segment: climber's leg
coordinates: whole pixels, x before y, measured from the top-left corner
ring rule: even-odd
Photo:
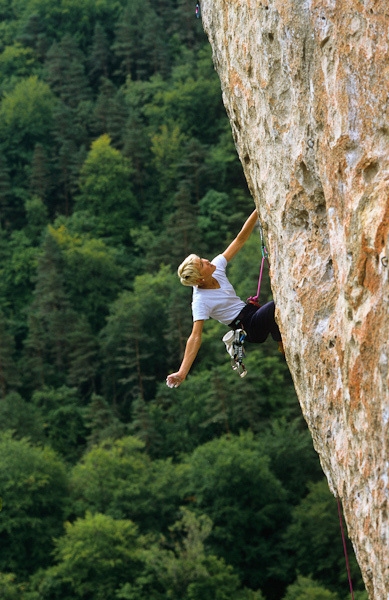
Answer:
[[[280,342],[282,341],[281,335],[277,324],[274,319],[275,309],[274,301],[270,301],[261,307],[252,315],[248,319],[244,321],[244,328],[247,333],[247,341],[254,343],[263,343],[267,338],[269,333],[275,341]]]

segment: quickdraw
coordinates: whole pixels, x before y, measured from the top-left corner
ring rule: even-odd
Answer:
[[[195,12],[196,18],[200,18],[201,14],[200,4],[198,3],[196,3]]]

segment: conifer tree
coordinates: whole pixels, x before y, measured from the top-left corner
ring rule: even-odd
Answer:
[[[192,204],[190,191],[184,182],[179,188],[174,197],[174,209],[166,219],[163,232],[159,238],[153,252],[155,265],[166,264],[172,265],[176,269],[185,257],[193,252],[198,254],[202,254],[203,246],[200,239],[196,225],[196,206]]]
[[[107,131],[111,138],[113,145],[117,148],[122,149],[125,143],[125,129],[128,116],[128,111],[122,89],[119,89],[113,98],[108,115],[107,126]]]
[[[157,73],[163,76],[168,74],[169,61],[168,52],[168,42],[162,20],[150,6],[150,9],[145,11],[142,26],[142,33],[140,41],[139,54],[137,62],[137,79],[146,79],[152,75]]]
[[[74,38],[69,34],[65,34],[59,43],[54,42],[48,52],[45,65],[47,72],[47,79],[52,89],[66,104],[72,108],[76,108],[80,102],[88,100],[91,95],[84,67],[85,59]]]
[[[48,223],[49,219],[47,207],[39,197],[35,196],[25,202],[25,208],[27,221],[27,225],[25,226],[24,231],[28,239],[30,239],[33,244],[39,243],[45,227]]]
[[[17,367],[14,359],[15,353],[15,344],[14,339],[7,326],[7,321],[4,314],[0,308],[0,311],[0,380],[0,398],[4,398],[10,390],[15,389],[19,384],[19,376]]]
[[[9,172],[4,154],[0,150],[0,224],[2,227],[7,229],[11,227],[12,220],[12,193],[11,182]]]
[[[129,432],[141,440],[145,445],[145,450],[149,453],[151,446],[155,452],[161,441],[160,436],[156,430],[153,420],[150,415],[147,402],[140,395],[134,399],[132,404],[131,419],[129,426]]]
[[[151,353],[145,349],[144,339],[147,334],[143,329],[139,311],[130,311],[128,327],[123,333],[121,346],[118,350],[117,360],[120,376],[118,381],[125,386],[130,386],[131,396],[139,396],[144,402],[146,393],[145,385],[148,380],[152,379],[152,376],[147,374],[144,368],[145,362],[151,358]],[[128,392],[124,398],[128,397]]]
[[[86,136],[86,132],[77,120],[77,111],[69,107],[62,101],[58,103],[54,112],[54,123],[53,134],[57,144],[56,159],[54,167],[57,186],[58,203],[50,207],[50,213],[60,212],[67,216],[71,214],[75,194],[78,190],[78,184],[79,174],[86,152],[83,146]]]
[[[113,441],[122,437],[127,434],[127,426],[119,419],[113,406],[108,403],[103,397],[97,394],[92,394],[91,399],[84,412],[85,424],[89,432],[87,439],[88,445],[92,447],[98,444],[104,440],[109,440]]]
[[[83,394],[88,395],[92,392],[96,392],[96,380],[98,365],[98,344],[96,338],[93,334],[90,325],[84,315],[80,315],[75,323],[74,328],[69,337],[69,343],[70,347],[69,356],[69,364],[68,381],[69,385],[77,387]]]
[[[108,79],[102,78],[102,82],[100,88],[100,92],[95,103],[93,113],[93,130],[99,135],[108,134],[114,146],[119,149],[122,149],[126,141],[126,123],[128,116],[128,110],[126,104],[124,95],[122,90],[117,90],[112,82]]]
[[[154,227],[158,225],[161,210],[155,211],[155,198],[158,193],[159,187],[159,179],[156,175],[152,160],[151,144],[148,133],[148,129],[143,120],[140,108],[131,106],[125,128],[123,132],[123,154],[130,159],[134,170],[133,178],[134,190],[135,195],[141,202],[144,214],[147,214],[147,222]],[[127,102],[129,102],[128,98],[131,94],[127,92]]]
[[[125,8],[116,25],[115,40],[112,46],[114,53],[119,60],[120,69],[116,73],[125,78],[132,75],[135,79],[135,54],[138,43],[138,24],[135,19],[136,15],[135,11],[139,4],[139,0],[132,4],[134,5],[129,5]]]
[[[43,201],[47,199],[52,185],[51,182],[50,171],[50,167],[47,154],[42,144],[38,143],[35,147],[31,163],[30,186],[31,193],[39,198]]]
[[[34,298],[28,312],[28,333],[25,344],[27,356],[26,363],[30,371],[34,384],[39,386],[48,385],[58,385],[65,382],[69,361],[70,342],[69,338],[74,328],[76,317],[70,305],[64,286],[61,270],[61,259],[59,249],[53,237],[48,233],[43,244],[42,253],[38,263],[36,283],[33,294]]]
[[[49,46],[49,41],[44,30],[42,19],[38,13],[33,13],[28,15],[26,22],[22,28],[21,32],[16,37],[16,41],[23,45],[34,49],[36,55],[40,61],[43,61]]]
[[[99,136],[108,132],[108,127],[109,115],[112,108],[114,97],[116,93],[116,89],[112,81],[105,77],[101,77],[101,80],[99,88],[99,92],[94,107],[94,118],[93,129]]]
[[[96,89],[102,77],[103,78],[107,79],[110,74],[110,67],[111,59],[108,39],[103,25],[98,21],[96,21],[94,31],[91,50],[88,59],[89,75],[92,86]]]

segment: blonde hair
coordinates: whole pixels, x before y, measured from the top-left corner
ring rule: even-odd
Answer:
[[[180,265],[178,268],[177,273],[179,277],[182,284],[186,286],[190,286],[197,285],[198,280],[202,277],[198,269],[196,264],[201,258],[195,254],[190,254]]]

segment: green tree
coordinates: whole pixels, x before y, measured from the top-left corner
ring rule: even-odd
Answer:
[[[28,438],[34,444],[42,444],[45,440],[45,426],[43,414],[33,403],[26,401],[18,392],[11,392],[5,396],[0,403],[0,427],[1,431],[11,430],[15,439]]]
[[[85,144],[88,144],[88,137],[85,128],[85,124],[80,124],[77,115],[77,110],[68,106],[62,101],[58,101],[54,114],[53,138],[56,140],[55,158],[53,169],[53,179],[57,184],[55,191],[55,204],[53,201],[52,213],[70,215],[73,209],[73,200],[79,189],[79,174],[86,155]]]
[[[40,197],[34,196],[32,198],[27,200],[25,204],[25,209],[27,221],[24,231],[33,244],[39,244],[49,220],[47,208]]]
[[[57,244],[61,260],[61,273],[64,279],[64,283],[72,306],[77,307],[78,319],[76,329],[71,335],[74,344],[80,338],[81,334],[76,332],[82,328],[87,335],[85,347],[89,346],[88,354],[92,349],[93,341],[91,334],[100,329],[108,312],[108,306],[117,296],[122,287],[127,273],[121,264],[122,256],[119,250],[112,247],[102,240],[80,230],[88,216],[84,213],[75,214],[73,219],[67,219],[61,218],[56,221],[54,227],[49,226],[49,233]],[[94,229],[95,220],[91,219],[88,224],[89,228]],[[87,332],[88,325],[82,314],[86,317],[92,329]],[[77,222],[77,217],[81,218]],[[75,362],[72,367],[76,367]]]
[[[20,386],[20,380],[15,358],[15,343],[14,338],[10,332],[5,315],[0,308],[0,337],[1,341],[0,348],[0,399],[3,399],[7,395],[8,391]]]
[[[21,20],[18,24],[18,30],[16,38],[17,43],[21,45],[24,50],[34,51],[33,56],[35,60],[42,62],[49,46],[49,41],[44,31],[44,26],[43,21],[39,14],[31,11],[30,7],[29,7]]]
[[[295,583],[288,586],[286,594],[282,600],[339,600],[339,596],[337,594],[326,589],[319,583],[310,578],[299,575]]]
[[[3,83],[5,80],[10,79],[14,82],[16,78],[19,79],[30,76],[35,70],[36,58],[31,48],[23,47],[19,42],[15,42],[12,46],[6,46],[0,55],[0,78]]]
[[[12,185],[13,206],[11,213],[16,222],[14,226],[21,222],[24,216],[23,209],[29,177],[26,178],[26,170],[31,162],[36,144],[51,145],[51,132],[53,121],[53,115],[56,99],[46,82],[40,81],[36,75],[23,79],[16,83],[13,89],[4,93],[0,108],[0,135],[2,140],[3,150],[9,166]]]
[[[158,90],[150,104],[146,105],[144,111],[154,129],[165,123],[174,123],[178,125],[180,130],[191,138],[195,138],[203,144],[213,144],[223,129],[225,118],[225,114],[221,100],[220,83],[213,66],[210,45],[204,45],[198,52],[186,53],[183,63],[173,68],[169,84]]]
[[[116,90],[115,85],[109,80],[103,77],[94,108],[94,131],[96,131],[97,135],[108,134],[115,148],[122,150],[127,141],[127,136],[126,123],[128,116],[128,109],[126,105],[124,93],[122,89]],[[128,158],[129,154],[124,154]]]
[[[33,206],[27,204],[26,207],[29,212],[29,222],[25,228],[19,230],[13,231],[7,242],[7,249],[8,259],[2,263],[2,276],[4,288],[4,294],[12,310],[12,314],[15,319],[22,322],[24,327],[26,306],[31,302],[33,287],[33,280],[35,276],[40,253],[40,249],[36,244],[36,240],[32,241],[32,237],[34,226],[30,227],[34,219],[30,219],[32,215],[29,209]]]
[[[150,453],[152,448],[156,452],[161,444],[161,438],[156,428],[152,417],[148,408],[148,403],[140,396],[134,399],[132,404],[131,419],[128,428],[130,433],[134,435],[144,443],[146,451]]]
[[[126,583],[118,593],[118,597],[127,600],[142,600],[148,598],[169,598],[173,600],[262,600],[261,593],[241,588],[241,584],[237,575],[230,566],[226,565],[224,561],[216,556],[208,553],[204,543],[210,534],[212,527],[212,521],[205,515],[195,516],[195,514],[182,507],[182,518],[170,528],[170,534],[172,541],[169,549],[163,542],[149,549],[145,554],[145,572],[133,583]]]
[[[145,325],[145,312],[144,300],[137,296],[132,292],[123,292],[111,307],[111,313],[107,319],[107,324],[101,332],[101,343],[105,367],[104,380],[107,387],[107,391],[115,404],[121,404],[121,412],[124,416],[129,412],[132,400],[137,397],[144,399],[146,395],[148,383],[155,378],[150,374],[150,367],[152,354],[149,349],[152,339]]]
[[[98,341],[92,330],[90,323],[84,315],[80,315],[70,336],[69,341],[71,348],[69,355],[69,359],[68,382],[70,386],[75,386],[83,396],[87,396],[96,391],[97,383],[97,374],[100,363],[98,354],[99,350]]]
[[[308,483],[309,492],[293,510],[291,523],[284,534],[286,548],[292,560],[295,570],[305,577],[312,577],[330,590],[341,594],[347,587],[347,579],[336,500],[331,496],[326,479],[315,483]],[[359,569],[353,552],[349,543],[348,551],[353,583],[356,589],[364,589]]]
[[[12,439],[11,434],[3,431],[0,435],[0,487],[2,494],[3,508],[0,514],[0,533],[2,541],[2,551],[0,559],[0,571],[13,572],[18,575],[24,576],[35,571],[39,567],[44,567],[50,564],[54,537],[61,535],[63,513],[67,495],[67,484],[65,467],[54,451],[46,447],[34,447],[26,439],[18,440]]]
[[[25,584],[21,584],[16,582],[16,576],[12,573],[0,573],[0,595],[3,600],[21,600],[23,597],[23,593],[25,589]]]
[[[160,192],[162,194],[171,193],[175,187],[178,173],[178,165],[184,151],[187,136],[181,130],[180,125],[174,122],[168,123],[164,122],[160,127],[159,131],[152,135],[151,140],[151,148],[154,158],[154,163],[157,173]]]
[[[45,423],[45,436],[50,446],[66,460],[73,463],[77,461],[80,457],[85,444],[86,432],[83,415],[83,408],[75,390],[64,386],[57,389],[49,388],[45,388],[35,391],[32,396],[32,403],[40,409]]]
[[[207,443],[197,448],[186,460],[188,467],[186,492],[188,496],[194,496],[196,511],[207,514],[213,520],[214,528],[208,542],[213,552],[235,568],[243,583],[252,589],[260,588],[266,593],[278,584],[271,575],[272,564],[276,559],[282,530],[288,521],[290,510],[286,502],[286,492],[282,485],[270,470],[270,459],[263,452],[259,442],[251,434],[242,432],[240,436],[225,436]]]
[[[53,236],[48,232],[43,243],[42,253],[39,258],[36,283],[33,301],[29,307],[28,322],[29,331],[25,342],[26,358],[30,376],[36,386],[53,385],[64,383],[69,362],[69,356],[70,346],[69,337],[76,321],[76,315],[70,304],[65,288],[62,273],[62,260],[59,248]]]
[[[288,494],[289,502],[295,506],[306,496],[309,489],[309,485],[322,479],[322,471],[318,457],[314,450],[310,433],[300,414],[293,419],[284,416],[278,419],[272,419],[271,423],[261,434],[260,440],[271,460],[271,467],[272,471],[282,483]],[[295,398],[297,408],[297,398]]]
[[[119,151],[111,147],[111,141],[108,135],[103,135],[92,143],[91,149],[81,171],[80,194],[77,198],[76,205],[76,210],[88,210],[99,218],[99,229],[96,233],[101,236],[107,237],[117,242],[128,241],[130,228],[134,225],[139,209],[131,188],[131,181],[132,169],[128,162]]]
[[[159,272],[154,275],[145,274],[135,279],[133,292],[124,291],[111,306],[110,314],[107,319],[107,323],[101,333],[101,341],[106,369],[105,378],[107,393],[115,402],[120,401],[123,405],[123,415],[129,412],[132,399],[139,397],[149,399],[154,395],[156,381],[166,378],[167,360],[165,348],[166,320],[166,309],[173,277],[166,267],[162,267]]]
[[[64,525],[67,533],[56,541],[55,557],[57,564],[34,578],[34,587],[42,600],[53,598],[68,598],[98,600],[104,600],[115,597],[115,591],[128,580],[129,576],[135,578],[142,568],[142,553],[144,541],[140,538],[135,524],[128,520],[114,519],[107,515],[89,513],[82,519],[78,519],[73,523],[68,522]]]
[[[42,144],[36,144],[31,164],[30,185],[30,192],[41,200],[44,201],[48,199],[49,193],[52,188],[51,175],[51,169],[45,148]]]
[[[150,449],[151,455],[178,457],[184,453],[192,453],[196,447],[226,432],[226,420],[221,418],[212,420],[207,408],[207,403],[212,393],[211,389],[213,376],[211,370],[203,369],[189,376],[184,385],[175,390],[170,390],[164,381],[159,384],[155,398],[147,407],[155,429],[161,441],[155,449],[152,444]]]
[[[51,88],[64,102],[64,103],[72,108],[76,108],[80,103],[88,100],[90,96],[90,91],[87,78],[85,74],[85,58],[74,37],[69,34],[65,34],[59,42],[54,42],[47,54],[46,64],[47,80]]]
[[[193,451],[196,446],[216,437],[228,433],[238,434],[241,429],[248,429],[265,436],[275,420],[284,418],[289,420],[300,416],[300,409],[289,374],[281,357],[266,355],[264,350],[253,345],[246,348],[247,354],[245,364],[249,374],[242,380],[231,368],[231,362],[221,338],[225,331],[219,323],[206,323],[203,344],[192,372],[183,386],[175,390],[169,390],[163,382],[158,388],[154,400],[148,407],[149,417],[163,442],[158,451],[172,455]],[[172,355],[177,363],[180,358],[175,351]],[[190,333],[191,325],[188,321],[186,336]],[[300,482],[296,479],[296,487],[300,490]],[[291,474],[296,473],[289,462]],[[190,317],[190,306],[185,307],[188,314]],[[169,363],[173,369],[176,365]]]
[[[115,30],[115,38],[112,48],[119,62],[119,68],[117,74],[125,77],[129,76],[133,79],[146,79],[159,70],[166,74],[168,68],[169,56],[167,51],[168,45],[167,35],[162,20],[157,14],[149,0],[134,0],[125,7],[117,22]]]
[[[5,93],[0,108],[0,130],[9,150],[10,156],[30,160],[36,143],[44,143],[49,135],[52,124],[52,117],[55,104],[55,97],[47,84],[34,75],[24,79],[17,83],[12,91]]]
[[[116,440],[127,434],[128,427],[119,418],[114,409],[103,397],[96,394],[92,394],[90,401],[84,411],[84,419],[86,426],[89,431],[87,438],[89,448],[107,440],[112,441]]]
[[[181,469],[168,461],[152,461],[144,451],[144,443],[133,437],[124,437],[115,441],[107,439],[89,450],[71,472],[72,508],[78,516],[83,516],[87,510],[93,513],[101,512],[117,519],[127,518],[135,522],[143,532],[167,531],[167,527],[173,520],[179,501],[179,484],[177,480]]]
[[[99,21],[96,21],[94,28],[93,39],[90,54],[88,58],[89,70],[89,77],[95,85],[101,80],[99,79],[103,77],[107,80],[110,73],[110,63],[111,61],[109,45],[107,35],[103,26]]]
[[[11,180],[9,171],[4,153],[0,151],[0,222],[1,226],[7,229],[12,225],[15,225],[15,215],[12,204],[12,193]]]

